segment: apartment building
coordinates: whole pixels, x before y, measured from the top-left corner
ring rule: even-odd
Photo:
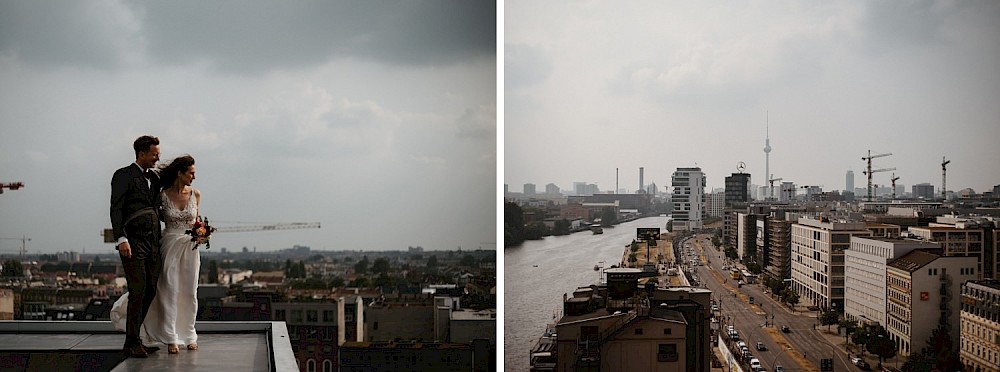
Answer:
[[[934,329],[942,322],[953,325],[960,323],[961,283],[978,278],[977,261],[975,257],[944,256],[942,249],[917,249],[887,264],[887,319],[885,327],[892,339],[896,342],[898,354],[905,357],[918,352],[924,348]],[[958,345],[958,331],[952,326],[950,335],[954,345]]]
[[[850,248],[844,252],[845,258],[845,316],[849,319],[857,321],[861,324],[885,324],[887,320],[886,309],[886,266],[889,261],[897,259],[910,252],[917,249],[929,249],[940,248],[940,244],[915,240],[906,240],[897,238],[853,236],[851,240]]]
[[[977,272],[984,273],[984,230],[977,225],[960,223],[955,225],[935,224],[924,227],[911,227],[907,230],[912,234],[919,238],[940,243],[945,256],[962,256],[975,257],[977,261]]]
[[[1000,281],[989,279],[980,281],[970,281],[962,285],[961,294],[960,333],[960,359],[968,371],[1000,371]]]

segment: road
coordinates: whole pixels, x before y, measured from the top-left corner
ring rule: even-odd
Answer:
[[[828,342],[815,327],[817,323],[816,312],[794,312],[764,293],[760,284],[745,284],[740,288],[736,281],[729,278],[728,272],[722,269],[725,264],[722,251],[714,248],[710,241],[711,235],[702,234],[688,239],[692,247],[709,264],[694,267],[702,284],[714,292],[713,296],[720,305],[722,325],[720,329],[725,330],[727,325],[734,325],[742,340],[747,343],[752,353],[768,371],[774,371],[775,365],[782,365],[787,370],[819,371],[820,358],[834,358],[834,371],[858,371],[857,367],[850,364],[846,353]],[[765,344],[767,351],[759,351],[754,347],[758,341]],[[783,324],[790,328],[790,333],[783,333],[778,330]],[[686,242],[682,242],[679,249],[685,249]],[[748,303],[751,296],[754,304]]]

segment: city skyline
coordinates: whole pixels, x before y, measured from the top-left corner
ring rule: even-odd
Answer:
[[[113,245],[102,243],[101,230],[111,227],[109,208],[111,174],[135,160],[131,143],[142,134],[161,138],[161,164],[185,153],[196,158],[196,187],[203,193],[200,212],[218,226],[305,222],[321,222],[321,229],[214,234],[212,249],[268,251],[301,245],[320,250],[398,250],[417,245],[429,249],[494,249],[497,227],[494,192],[497,181],[496,10],[494,4],[462,1],[386,3],[249,1],[236,4],[194,1],[164,2],[15,2],[0,2],[0,80],[5,81],[0,94],[0,182],[24,182],[25,188],[0,194],[0,238],[28,237],[27,251],[47,253],[66,251],[113,252]],[[0,254],[20,250],[20,240],[0,240]]]
[[[1000,94],[1000,76],[993,67],[1000,61],[1000,48],[992,41],[999,32],[1000,5],[991,2],[931,3],[727,4],[710,6],[683,2],[635,3],[627,7],[604,3],[554,3],[506,2],[505,65],[504,182],[516,190],[524,183],[570,185],[578,180],[596,184],[603,190],[615,189],[615,168],[619,168],[618,188],[638,189],[638,167],[645,167],[645,180],[664,188],[674,168],[700,166],[707,175],[707,188],[723,187],[724,177],[737,172],[737,163],[744,162],[754,185],[765,186],[765,137],[770,137],[770,173],[800,185],[823,185],[825,190],[842,190],[845,171],[854,170],[856,185],[867,185],[863,155],[886,153],[894,155],[873,160],[873,169],[896,167],[897,184],[912,185],[926,182],[940,188],[942,156],[952,161],[948,166],[948,190],[971,188],[980,193],[1000,183],[1000,172],[986,160],[1000,157],[994,138],[1000,138],[1000,112],[990,99]],[[889,186],[892,172],[874,173],[873,184]]]

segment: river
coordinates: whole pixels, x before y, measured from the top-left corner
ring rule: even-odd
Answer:
[[[602,235],[594,235],[590,232],[580,232],[565,236],[551,236],[541,240],[523,242],[521,246],[504,249],[504,371],[529,371],[528,352],[545,329],[546,324],[552,323],[554,314],[561,314],[563,293],[571,295],[574,289],[596,283],[599,279],[599,274],[593,267],[603,260],[605,267],[618,264],[626,245],[636,238],[636,227],[659,227],[663,232],[669,217],[650,217],[620,224],[612,228],[605,228]]]

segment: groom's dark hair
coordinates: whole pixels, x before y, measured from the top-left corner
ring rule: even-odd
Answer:
[[[145,135],[136,139],[133,144],[133,147],[135,151],[135,155],[138,157],[139,153],[149,151],[150,147],[154,145],[159,145],[159,138],[147,135]]]

